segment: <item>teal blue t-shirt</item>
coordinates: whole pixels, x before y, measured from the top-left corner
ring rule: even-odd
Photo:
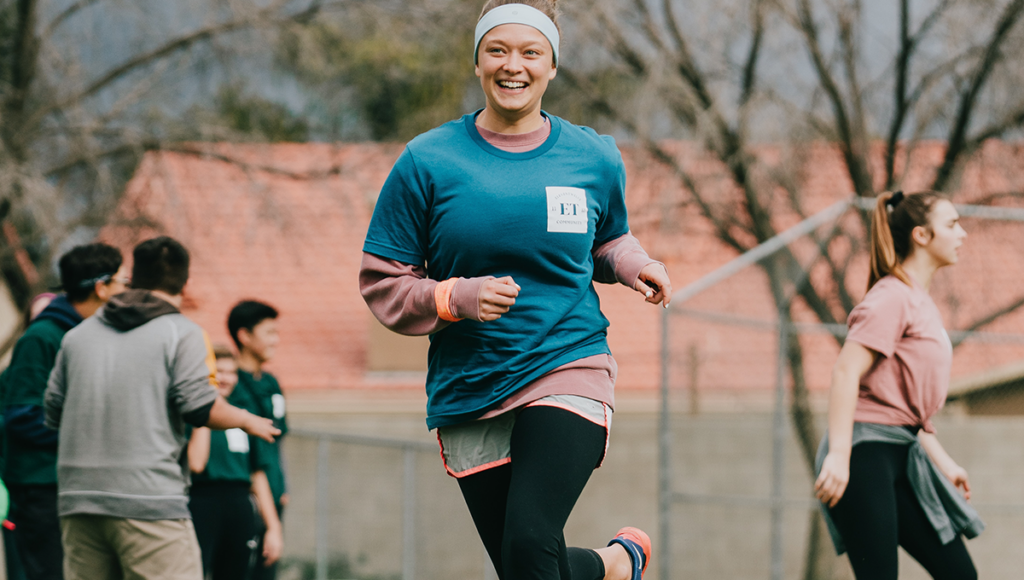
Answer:
[[[474,419],[547,372],[575,360],[609,352],[606,339],[607,320],[602,314],[593,282],[593,248],[628,233],[624,164],[613,139],[547,114],[552,126],[549,137],[539,148],[523,153],[506,152],[487,143],[476,129],[473,113],[416,137],[397,160],[378,198],[363,251],[407,264],[425,265],[430,279],[443,280],[454,277],[511,276],[522,288],[514,307],[498,320],[489,322],[459,321],[432,335],[428,357],[427,396],[427,424],[430,429]]]

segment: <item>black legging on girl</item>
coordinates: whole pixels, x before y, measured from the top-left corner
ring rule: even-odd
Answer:
[[[501,580],[601,580],[606,572],[600,556],[594,550],[566,547],[563,531],[566,521],[589,478],[604,453],[605,443],[605,428],[568,411],[552,407],[528,407],[517,416],[511,439],[511,463],[461,478],[459,484],[479,534]]]
[[[865,442],[853,446],[850,462],[850,480],[842,499],[829,512],[845,544],[857,580],[896,580],[898,576],[898,561],[897,546],[901,546],[937,580],[976,580],[977,573],[961,536],[943,545],[916,497],[907,476],[908,445],[874,442]]]

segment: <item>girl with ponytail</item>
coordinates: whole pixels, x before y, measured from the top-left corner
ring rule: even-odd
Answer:
[[[936,437],[931,417],[943,406],[948,389],[952,347],[939,312],[927,291],[937,269],[957,263],[957,251],[966,236],[954,205],[937,193],[928,191],[910,194],[898,192],[879,194],[872,218],[868,293],[849,316],[847,338],[832,372],[828,431],[819,448],[815,489],[838,553],[847,552],[857,579],[897,579],[897,546],[901,546],[936,579],[974,579],[978,576],[961,537],[974,538],[985,527],[971,505],[968,473],[947,454]]]
[[[483,543],[501,580],[640,580],[652,554],[649,536],[635,528],[622,528],[607,546],[596,550],[567,547],[562,530],[591,473],[604,459],[610,429],[616,366],[606,340],[607,319],[602,315],[593,283],[621,283],[637,291],[648,303],[667,306],[673,289],[664,266],[650,258],[629,231],[625,202],[625,168],[613,139],[544,112],[540,102],[560,63],[557,17],[554,0],[489,0],[476,25],[473,61],[485,98],[485,107],[415,138],[398,159],[379,196],[365,241],[359,287],[369,307],[383,324],[398,333],[431,336],[426,384],[428,429],[436,429],[445,469],[456,478]]]

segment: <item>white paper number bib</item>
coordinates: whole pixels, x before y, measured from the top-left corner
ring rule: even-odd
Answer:
[[[245,453],[249,452],[249,439],[247,434],[241,429],[237,428],[233,428],[225,431],[229,451],[239,453]]]
[[[546,187],[548,220],[547,231],[561,233],[588,233],[588,208],[585,190],[580,188],[556,186]]]

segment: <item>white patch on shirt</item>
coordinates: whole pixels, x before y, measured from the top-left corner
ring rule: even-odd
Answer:
[[[286,409],[285,400],[282,394],[275,394],[271,395],[272,411],[274,418],[279,419],[284,418]]]
[[[237,428],[233,428],[225,431],[229,451],[239,453],[249,453],[249,439],[247,434],[241,429]]]
[[[953,352],[953,346],[951,342],[951,340],[945,328],[942,329],[942,330],[944,338],[945,338],[946,344],[948,346],[949,352]]]
[[[572,187],[554,186],[546,186],[548,220],[547,231],[559,233],[587,233],[589,223],[587,197],[584,189]]]

